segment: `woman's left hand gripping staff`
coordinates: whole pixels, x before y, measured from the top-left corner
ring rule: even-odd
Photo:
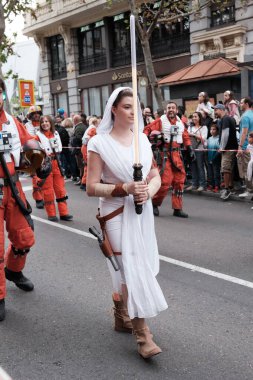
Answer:
[[[149,189],[148,184],[144,181],[134,182],[134,181],[127,184],[127,191],[128,193],[133,195],[134,196],[134,200],[136,203],[141,205],[145,203],[149,199],[149,195],[148,191]]]

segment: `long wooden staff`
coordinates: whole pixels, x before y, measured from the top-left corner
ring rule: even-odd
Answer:
[[[134,114],[134,152],[133,177],[134,181],[142,181],[143,176],[142,173],[142,166],[140,162],[139,155],[139,133],[138,110],[137,86],[137,76],[136,53],[136,45],[135,22],[135,16],[131,14],[130,19],[130,26],[131,48],[132,75],[133,100]],[[142,214],[142,205],[138,205],[135,201],[135,209],[137,214]]]

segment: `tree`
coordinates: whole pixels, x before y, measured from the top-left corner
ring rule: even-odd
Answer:
[[[147,75],[154,95],[158,104],[159,108],[163,108],[163,99],[161,90],[158,86],[158,83],[154,68],[150,46],[150,41],[152,34],[158,23],[171,24],[192,15],[198,16],[203,9],[211,5],[215,5],[221,10],[230,4],[231,0],[194,0],[190,1],[182,0],[161,0],[160,2],[153,0],[146,1],[132,0],[128,0],[129,5],[131,12],[135,17],[136,23],[136,28],[143,52]]]
[[[36,13],[35,15],[36,7],[34,9],[32,6],[34,2],[33,0],[0,0],[0,76],[3,80],[4,78],[2,71],[2,64],[6,62],[9,56],[14,54],[13,47],[15,43],[12,39],[7,37],[5,33],[6,21],[7,19],[11,23],[14,17],[21,14],[27,13],[29,12],[32,16],[32,17],[36,18]],[[8,99],[7,100],[7,109],[9,108]],[[13,32],[13,36],[15,39],[16,34]],[[13,73],[9,71],[9,75],[12,75]]]

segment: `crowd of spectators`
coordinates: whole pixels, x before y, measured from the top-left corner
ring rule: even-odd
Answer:
[[[239,197],[244,198],[253,195],[252,179],[248,179],[247,171],[250,160],[250,153],[248,137],[253,131],[253,100],[249,97],[242,98],[240,102],[236,100],[232,91],[228,90],[224,92],[224,100],[215,105],[211,104],[206,93],[202,91],[199,95],[199,103],[195,112],[190,117],[185,125],[191,137],[192,145],[195,150],[196,160],[192,162],[188,170],[188,185],[185,190],[207,191],[220,192],[221,199],[226,200],[233,194],[240,192]]]
[[[253,195],[252,176],[249,176],[248,166],[252,164],[253,108],[253,100],[249,97],[243,97],[240,102],[236,100],[232,91],[228,90],[224,92],[224,99],[214,106],[210,101],[207,92],[200,92],[198,96],[198,104],[195,112],[186,116],[183,107],[178,106],[179,116],[187,129],[196,155],[196,161],[189,163],[185,161],[187,175],[186,190],[199,192],[210,191],[220,194],[221,199],[226,200],[236,191],[241,191],[240,198],[248,197]],[[95,115],[87,116],[82,113],[72,115],[68,118],[63,109],[59,109],[55,118],[55,127],[61,138],[63,149],[60,155],[61,162],[66,179],[70,179],[82,190],[86,190],[87,145],[90,138],[96,133],[96,129],[102,118]],[[143,118],[145,126],[164,115],[164,109],[157,109],[154,113],[151,106],[145,106],[141,103]],[[234,183],[238,184],[235,189]]]
[[[233,194],[237,194],[241,198],[252,197],[253,188],[252,183],[252,176],[249,177],[249,172],[248,168],[251,163],[250,155],[251,150],[249,137],[253,130],[253,100],[249,97],[244,97],[240,101],[236,100],[232,91],[226,90],[222,101],[215,105],[211,103],[206,92],[200,92],[198,96],[198,104],[195,112],[187,116],[184,111],[183,107],[178,107],[179,111],[178,115],[184,123],[185,127],[188,131],[196,156],[196,160],[190,164],[185,159],[185,164],[187,175],[186,190],[199,192],[210,191],[220,194],[221,199],[226,200]],[[160,109],[153,114],[151,106],[142,106],[144,122],[145,126],[162,115],[164,111]]]

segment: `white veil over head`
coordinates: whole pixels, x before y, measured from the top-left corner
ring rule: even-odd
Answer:
[[[113,127],[112,112],[112,107],[116,99],[120,92],[124,90],[128,90],[132,91],[132,88],[128,87],[119,87],[113,91],[107,102],[103,117],[98,127],[97,128],[97,134],[101,134],[110,133]],[[139,132],[143,132],[144,127],[144,123],[141,109],[139,99],[138,100],[138,124]]]

